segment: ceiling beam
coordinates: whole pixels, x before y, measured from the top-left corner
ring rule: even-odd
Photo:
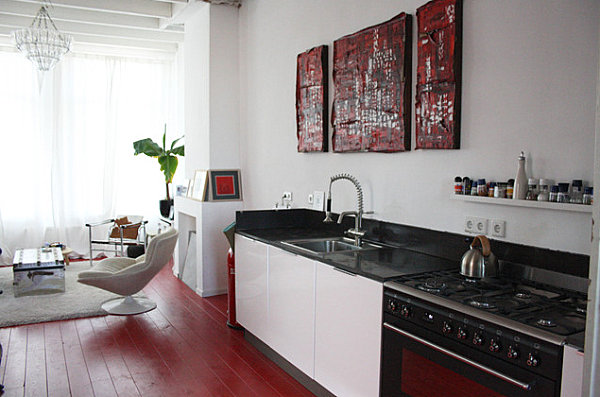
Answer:
[[[52,4],[55,6],[70,7],[80,9],[108,12],[122,13],[126,14],[152,17],[167,18],[171,18],[171,2],[140,0],[52,0]],[[34,3],[39,6],[39,0],[18,0],[23,2]],[[52,9],[49,10],[52,14]]]
[[[159,18],[126,14],[111,13],[107,13],[90,10],[69,7],[55,6],[50,11],[51,18],[55,21],[68,21],[97,24],[112,26],[121,26],[133,28],[148,29],[160,29]],[[37,14],[40,8],[39,4],[20,1],[8,0],[4,0],[0,7],[0,13],[10,15],[28,17],[32,20]]]
[[[178,45],[177,43],[121,38],[117,40],[113,37],[79,34],[73,34],[73,42],[72,47],[75,48],[89,44],[117,47],[135,48],[153,50],[159,50],[163,52],[175,53],[178,49]],[[0,25],[0,41],[11,46],[13,46],[11,37],[10,36],[12,29]]]
[[[183,42],[184,34],[180,32],[161,30],[145,30],[116,26],[106,26],[95,24],[67,21],[62,21],[56,25],[61,32],[72,34],[79,34],[130,39],[137,39],[149,41],[157,41],[178,43]],[[8,28],[12,30],[27,27],[31,24],[31,18],[5,14],[0,13],[0,26]]]

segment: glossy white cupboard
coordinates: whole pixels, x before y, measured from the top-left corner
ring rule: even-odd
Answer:
[[[379,396],[379,378],[383,284],[361,276],[345,273],[327,264],[297,255],[278,248],[236,234],[236,306],[239,323],[291,363],[331,392],[340,397],[360,396],[364,397]],[[264,288],[264,294],[256,294],[256,288]],[[264,324],[256,324],[262,320]]]

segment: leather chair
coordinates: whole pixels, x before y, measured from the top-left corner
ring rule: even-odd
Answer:
[[[177,241],[178,233],[174,228],[170,228],[154,237],[150,242],[146,253],[135,259],[124,257],[109,258],[102,260],[89,270],[78,273],[78,282],[96,287],[121,295],[122,297],[112,299],[102,304],[102,308],[110,314],[129,315],[142,313],[153,310],[157,304],[148,298],[136,297],[132,296],[143,289],[151,280],[171,259]]]
[[[146,224],[149,222],[144,220],[142,216],[130,215],[125,216],[120,216],[115,219],[109,219],[93,223],[85,223],[88,229],[89,239],[89,248],[90,266],[93,266],[93,252],[107,252],[119,256],[125,256],[125,247],[138,246],[143,246],[145,250],[147,246]],[[97,238],[101,234],[106,233],[102,238]]]

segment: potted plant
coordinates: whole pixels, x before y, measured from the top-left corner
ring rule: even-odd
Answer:
[[[173,141],[167,151],[166,144],[166,123],[162,141],[162,147],[149,138],[147,138],[134,142],[133,145],[135,151],[134,155],[143,154],[148,156],[157,158],[165,178],[166,188],[166,200],[160,200],[160,212],[163,217],[169,217],[171,206],[174,204],[169,191],[169,186],[172,180],[178,165],[178,160],[177,156],[185,156],[184,145],[175,146],[179,140],[183,138],[183,136]]]

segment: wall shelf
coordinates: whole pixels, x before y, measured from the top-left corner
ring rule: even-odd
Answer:
[[[573,204],[549,202],[545,202],[522,200],[517,200],[497,198],[463,195],[452,194],[452,198],[456,200],[468,202],[509,206],[533,208],[575,212],[584,213],[592,213],[592,205]]]

